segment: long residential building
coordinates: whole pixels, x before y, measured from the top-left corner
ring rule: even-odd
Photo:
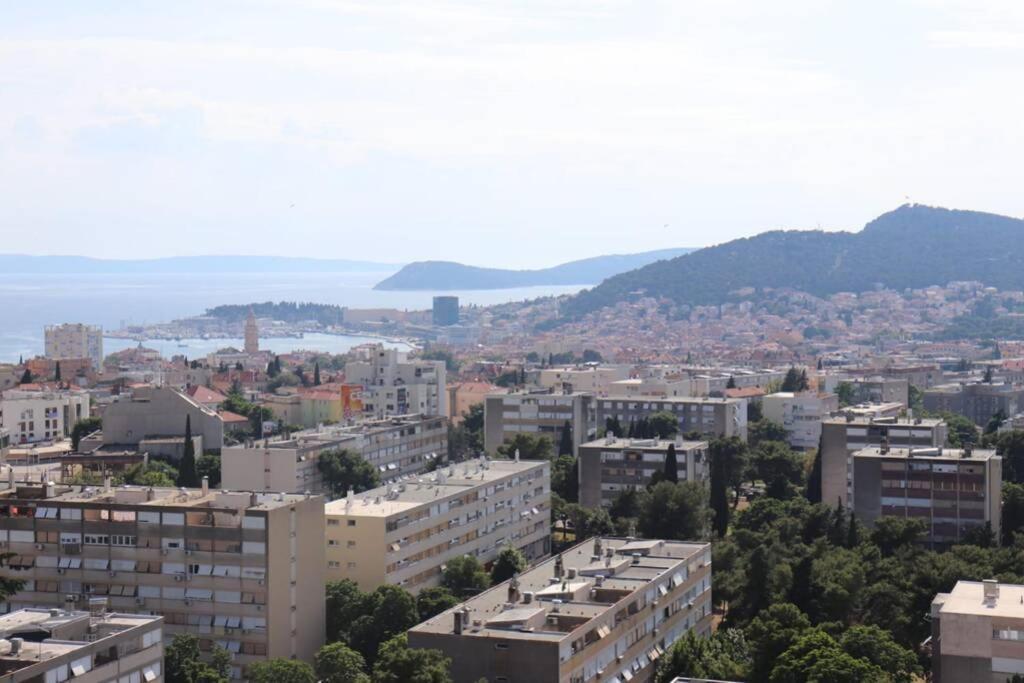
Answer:
[[[376,489],[330,502],[326,507],[327,529],[327,580],[352,579],[368,592],[385,583],[399,585],[413,592],[439,584],[444,564],[454,558],[470,554],[487,567],[506,545],[520,549],[529,561],[536,561],[550,553],[550,464],[544,461],[483,460],[466,461],[440,470],[416,481]]]
[[[65,486],[50,484],[15,484],[0,492],[0,545],[11,557],[0,570],[1,575],[26,581],[23,589],[9,598],[9,608],[44,607],[89,607],[91,599],[103,598],[114,611],[163,615],[167,639],[178,633],[196,634],[204,651],[216,643],[232,653],[237,677],[243,676],[246,665],[271,657],[311,659],[324,640],[324,587],[325,565],[323,498],[313,496],[271,495],[191,489]]]
[[[727,437],[736,436],[746,441],[747,436],[747,424],[746,401],[742,399],[699,397],[677,397],[603,398],[596,399],[598,425],[603,427],[609,418],[616,418],[624,430],[632,423],[660,412],[670,412],[678,418],[680,434],[695,432],[708,437]]]
[[[805,392],[779,392],[767,395],[761,401],[763,415],[765,419],[781,425],[787,433],[788,443],[794,448],[804,450],[818,447],[821,435],[822,420],[839,407],[838,397],[834,394],[821,394],[811,391]]]
[[[108,448],[141,448],[140,444],[159,439],[176,441],[164,452],[156,453],[152,444],[149,449],[152,454],[164,455],[173,460],[179,459],[184,452],[184,440],[187,422],[199,454],[208,449],[221,449],[224,442],[224,419],[217,411],[200,403],[188,394],[169,387],[141,387],[136,390],[130,398],[111,403],[103,412],[102,445]]]
[[[1000,535],[1001,517],[1002,458],[993,451],[943,448],[913,449],[896,449],[884,446],[861,449],[853,454],[853,510],[858,520],[870,527],[881,517],[920,519],[927,527],[926,541],[930,547],[943,548],[959,542],[973,530],[989,524],[997,539]]]
[[[20,609],[0,616],[0,682],[5,683],[60,683],[70,679],[78,683],[103,683],[123,681],[127,683],[160,683],[164,680],[162,619],[158,616],[110,613],[99,607],[92,612],[54,609]]]
[[[703,636],[711,633],[711,544],[658,540],[637,540],[599,537],[580,544],[416,626],[408,632],[409,647],[438,649],[452,659],[451,672],[454,683],[474,683],[482,679],[512,683],[645,683],[653,679],[658,661],[680,637],[691,631]]]
[[[1024,586],[987,580],[981,582],[960,580],[949,593],[939,593],[932,602],[930,613],[931,618],[932,680],[936,683],[1003,683],[1014,679],[1014,675],[1024,675]]]
[[[574,455],[576,456],[578,447],[596,436],[596,426],[593,395],[583,392],[565,393],[535,392],[518,392],[488,396],[484,404],[485,410],[484,445],[487,453],[493,455],[502,444],[520,433],[547,436],[557,449],[567,423],[570,428]]]
[[[610,506],[620,492],[631,489],[643,489],[656,473],[664,473],[670,447],[675,450],[677,462],[676,473],[679,481],[706,481],[709,472],[707,458],[708,442],[696,441],[645,439],[629,439],[611,436],[581,445],[579,452],[579,501],[581,505],[592,508]]]
[[[364,415],[371,418],[384,418],[389,416],[416,413],[434,416],[447,416],[446,367],[444,361],[420,360],[409,360],[407,352],[385,347],[381,344],[369,344],[353,350],[361,359],[345,364],[345,382],[362,385],[361,398]]]
[[[8,431],[13,444],[25,444],[61,440],[69,437],[75,423],[90,416],[90,398],[86,392],[75,390],[34,390],[12,389],[0,393],[0,426]]]
[[[943,446],[946,442],[948,430],[946,423],[938,419],[875,418],[857,416],[855,411],[847,410],[824,419],[822,423],[821,457],[822,465],[822,502],[829,505],[839,505],[849,507],[852,494],[853,478],[853,453],[869,446],[880,446],[884,441],[891,447],[916,448],[934,448]]]
[[[48,326],[44,329],[45,354],[47,358],[55,360],[85,358],[89,358],[95,371],[103,368],[103,333],[100,327],[81,324],[67,324]]]
[[[222,482],[226,487],[242,490],[325,493],[318,462],[321,453],[345,448],[354,451],[378,469],[382,480],[390,482],[422,473],[438,457],[443,457],[447,451],[447,423],[445,417],[427,417],[419,415],[404,415],[382,420],[374,420],[351,426],[333,426],[297,432],[223,448],[221,456]]]
[[[979,426],[985,426],[993,416],[999,413],[1005,418],[1016,414],[1024,408],[1024,387],[1003,383],[992,383],[976,382],[963,384],[947,384],[933,387],[923,392],[923,400],[924,408],[932,413],[949,412],[965,416]]]

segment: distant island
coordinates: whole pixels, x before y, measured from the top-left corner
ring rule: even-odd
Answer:
[[[103,259],[79,256],[37,256],[18,254],[0,254],[0,273],[15,274],[57,272],[71,274],[116,274],[139,273],[152,274],[191,273],[342,272],[374,272],[383,273],[396,271],[401,265],[354,260],[274,256],[214,255],[142,259]]]
[[[476,267],[448,261],[424,261],[408,264],[373,288],[379,290],[463,290],[502,289],[535,286],[596,284],[611,276],[692,252],[694,248],[672,248],[633,254],[600,256],[570,262],[544,269],[522,270]]]

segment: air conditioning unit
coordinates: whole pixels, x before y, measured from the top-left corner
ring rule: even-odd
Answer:
[[[259,579],[258,581],[258,585],[262,586],[265,585],[265,580],[263,579]]]
[[[263,610],[263,606],[261,605],[256,605],[256,609],[257,611],[261,611]]]
[[[167,548],[163,548],[161,551],[161,554],[164,555],[168,555],[169,550]]]
[[[187,606],[191,605],[191,600],[185,598],[184,603]]]
[[[65,573],[65,569],[63,568],[58,568],[57,571],[58,574],[63,574]]]
[[[182,575],[178,574],[176,575],[175,576],[175,581],[179,581],[178,582],[182,581],[184,577]]]
[[[38,550],[44,550],[45,548],[46,547],[42,544],[35,544],[35,549]]]
[[[115,577],[117,574],[117,572],[115,571],[110,571],[109,574],[110,577]]]
[[[185,549],[185,554],[190,556],[191,555],[193,554],[193,551],[189,549]]]
[[[137,605],[144,605],[145,603],[145,599],[141,597],[136,597],[135,601]]]

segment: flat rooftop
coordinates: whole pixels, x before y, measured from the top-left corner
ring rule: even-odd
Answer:
[[[37,482],[16,482],[13,489],[9,487],[0,491],[0,503],[31,500],[37,502],[37,507],[45,507],[49,504],[78,503],[95,504],[117,504],[158,508],[163,507],[237,511],[248,510],[268,510],[290,505],[306,499],[305,494],[254,493],[242,491],[209,490],[206,494],[200,489],[191,489],[160,487],[124,486],[105,488],[101,486],[76,486],[57,484],[41,484]]]
[[[615,437],[596,439],[580,445],[581,448],[589,448],[623,450],[634,450],[658,452],[666,452],[671,444],[678,450],[686,451],[707,447],[708,443],[704,441],[677,441],[673,439],[635,439]]]
[[[944,420],[937,418],[877,417],[861,414],[844,409],[824,418],[823,422],[832,424],[837,423],[843,423],[858,426],[887,426],[918,427],[924,429],[930,429],[944,423]]]
[[[681,584],[686,574],[680,571],[686,563],[710,548],[710,544],[695,542],[602,538],[598,549],[596,539],[590,539],[527,570],[517,577],[519,600],[510,603],[510,582],[506,581],[414,627],[412,631],[440,634],[455,634],[455,613],[465,610],[463,637],[542,640],[556,642],[569,638],[571,633],[592,620],[611,616],[624,607],[620,604],[660,578],[677,577]],[[561,577],[556,573],[561,558]]]
[[[225,447],[234,449],[249,448],[290,449],[316,448],[338,444],[404,427],[412,427],[445,419],[439,416],[426,416],[418,414],[412,414],[362,422],[352,425],[334,425],[292,432],[286,436],[281,435],[268,439],[258,439],[248,446],[237,446]]]
[[[324,513],[329,516],[387,516],[464,494],[468,491],[496,481],[542,468],[549,463],[545,461],[525,460],[490,460],[481,458],[456,464],[402,483],[383,486],[354,495],[350,504],[348,498],[341,498],[326,504]]]
[[[998,594],[994,600],[985,601],[983,582],[959,580],[951,592],[938,594],[933,602],[933,606],[941,605],[939,615],[957,614],[955,615],[994,616],[1003,618],[1024,619],[1024,585],[998,583]]]
[[[691,403],[706,404],[729,404],[740,403],[742,399],[725,397],[713,397],[673,396],[669,397],[655,396],[601,396],[598,400],[605,402],[624,402],[635,403],[639,402],[662,403],[674,403],[687,404]]]
[[[893,459],[903,459],[925,461],[985,461],[999,457],[994,450],[978,449],[968,451],[957,448],[895,448],[867,447],[854,452],[852,456],[856,458]]]

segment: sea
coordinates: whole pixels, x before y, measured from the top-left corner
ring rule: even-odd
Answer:
[[[0,274],[0,362],[13,362],[44,353],[44,326],[76,321],[113,330],[132,324],[158,323],[201,314],[217,305],[275,301],[311,302],[361,308],[430,309],[434,294],[458,295],[461,304],[488,305],[577,292],[585,286],[544,286],[496,290],[434,291],[376,291],[373,286],[392,272],[312,273],[278,273],[92,274],[39,273],[35,274]],[[305,349],[339,354],[371,338],[345,335],[308,334],[301,338],[261,338],[261,346],[279,353]],[[197,357],[226,346],[242,347],[242,340],[216,339],[150,340],[145,345],[159,350],[166,356],[178,354]],[[107,337],[104,342],[104,354],[138,345],[135,341]]]

